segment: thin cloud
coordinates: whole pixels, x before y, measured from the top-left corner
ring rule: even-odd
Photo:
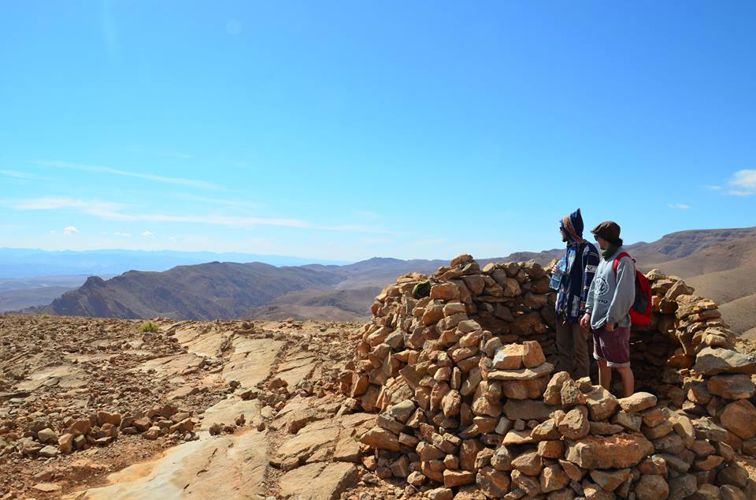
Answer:
[[[221,190],[225,188],[216,184],[205,181],[193,179],[163,176],[152,174],[122,170],[107,166],[90,165],[77,163],[53,160],[40,160],[31,162],[33,164],[47,167],[81,171],[93,173],[99,173],[125,177],[137,178],[154,182],[212,190]]]
[[[728,184],[730,188],[728,194],[735,196],[747,196],[756,195],[756,169],[745,169],[735,172],[729,181]]]
[[[63,229],[64,236],[65,235],[72,235],[80,232],[78,228],[74,226],[68,226]]]
[[[19,210],[48,210],[71,209],[109,221],[160,223],[176,223],[201,224],[236,227],[271,226],[341,232],[388,233],[385,229],[370,226],[349,224],[339,225],[315,224],[300,219],[280,218],[271,218],[248,216],[235,216],[214,214],[200,215],[182,215],[159,213],[131,213],[124,210],[125,206],[121,204],[97,200],[84,200],[61,197],[29,199],[17,201],[11,204],[12,208]]]
[[[714,191],[720,191],[722,190],[722,186],[718,185],[705,185],[704,187],[709,190]]]
[[[82,200],[63,197],[44,197],[21,200],[11,204],[12,208],[20,210],[47,210],[70,209],[76,209],[88,215],[99,216],[103,217],[115,213],[124,208],[124,205],[105,201],[93,200]]]
[[[28,173],[14,170],[0,170],[0,175],[7,177],[24,180],[50,180],[49,178],[40,176],[33,174]]]
[[[667,205],[670,208],[683,210],[687,210],[693,207],[687,204],[677,203],[671,203]]]
[[[154,236],[154,233],[148,230],[146,230],[141,233],[141,236],[146,238],[150,238]]]

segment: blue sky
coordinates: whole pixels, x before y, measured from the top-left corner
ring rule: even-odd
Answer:
[[[575,1],[465,2],[415,1],[273,2],[206,2],[185,1],[6,2],[0,20],[0,246],[54,249],[124,248],[229,251],[347,260],[377,256],[447,258],[466,251],[480,258],[560,246],[557,222],[562,215],[582,206],[588,227],[608,218],[619,221],[626,241],[652,240],[676,230],[752,226],[756,217],[756,2],[631,2]]]

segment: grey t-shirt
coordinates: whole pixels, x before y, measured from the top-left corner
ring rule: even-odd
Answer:
[[[624,251],[621,246],[609,260],[602,258],[597,269],[596,274],[590,286],[586,306],[586,312],[591,314],[591,330],[598,330],[609,324],[617,323],[619,327],[627,327],[631,325],[629,313],[635,298],[635,266],[633,260],[628,256],[624,256],[620,259],[617,272],[614,272],[613,263],[617,255]]]

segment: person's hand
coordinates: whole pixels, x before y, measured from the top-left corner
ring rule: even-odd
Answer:
[[[607,323],[606,327],[605,325],[605,330],[608,332],[613,332],[615,329],[615,324],[613,323]]]
[[[589,330],[590,322],[590,314],[586,313],[581,317],[579,324],[580,323],[581,328],[585,330]]]

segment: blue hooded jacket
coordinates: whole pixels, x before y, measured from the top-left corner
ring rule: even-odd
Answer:
[[[554,283],[557,292],[556,313],[559,320],[571,323],[577,323],[584,312],[590,286],[595,275],[597,267],[600,261],[599,253],[595,245],[583,239],[582,236],[584,225],[580,209],[562,219],[561,227],[568,236],[568,240],[565,254],[560,260],[557,273],[561,271],[561,275],[558,279],[558,284]]]

